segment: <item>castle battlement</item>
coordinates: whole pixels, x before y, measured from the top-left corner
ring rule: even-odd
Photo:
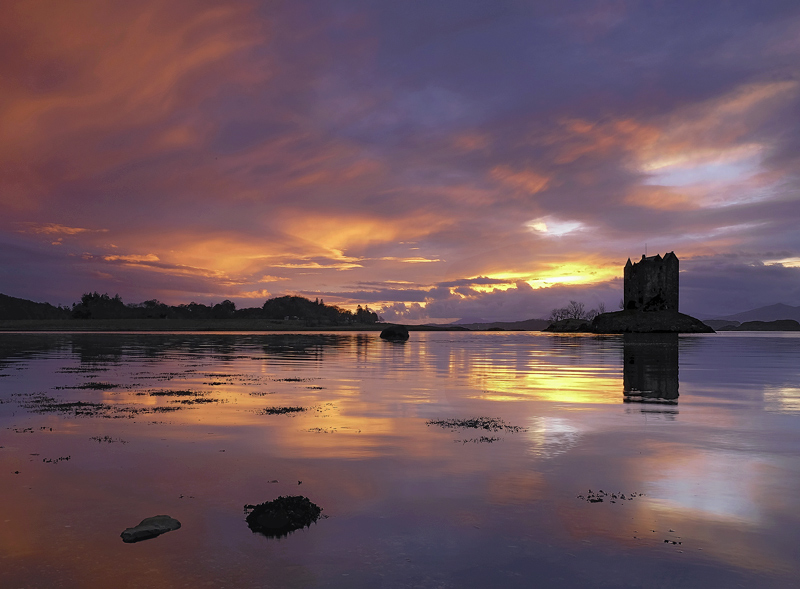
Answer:
[[[668,252],[663,258],[659,255],[647,257],[644,254],[639,262],[633,264],[629,258],[624,269],[624,309],[650,311],[666,310],[679,311],[679,261],[674,252]]]

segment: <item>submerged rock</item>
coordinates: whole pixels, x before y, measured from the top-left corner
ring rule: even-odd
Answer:
[[[304,496],[280,496],[275,500],[256,505],[244,505],[245,511],[249,511],[246,520],[249,527],[254,533],[259,533],[268,537],[283,537],[294,531],[311,525],[320,517],[322,509]]]
[[[394,341],[403,341],[409,339],[409,333],[407,328],[402,325],[390,325],[381,331],[380,336],[383,339]]]
[[[179,529],[182,525],[179,521],[167,515],[158,515],[142,520],[139,525],[124,530],[121,535],[122,540],[127,543],[133,543],[144,540],[154,538],[162,534],[170,531]]]

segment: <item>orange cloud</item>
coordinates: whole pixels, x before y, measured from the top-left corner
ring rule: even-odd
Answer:
[[[154,254],[139,255],[137,254],[132,254],[128,255],[106,255],[102,257],[105,261],[115,261],[139,263],[140,262],[158,262],[159,258]]]
[[[107,232],[107,229],[101,229],[97,230],[75,227],[70,227],[54,223],[37,224],[29,223],[30,228],[29,231],[34,233],[48,235],[75,235],[83,233],[98,232]]]
[[[545,144],[553,145],[557,148],[555,163],[560,164],[569,164],[586,155],[605,155],[614,150],[632,151],[654,143],[661,134],[656,126],[641,123],[632,119],[628,118],[594,123],[579,119],[566,119],[561,121],[562,131],[558,133],[549,135],[545,139]]]
[[[452,141],[452,144],[456,149],[469,152],[486,149],[491,143],[490,137],[485,134],[471,133],[465,133],[455,136]]]
[[[349,248],[362,246],[373,243],[389,243],[404,239],[415,239],[429,234],[447,224],[449,220],[430,214],[414,214],[405,219],[383,219],[354,213],[347,215],[346,219],[329,216],[321,216],[310,213],[306,215],[292,215],[284,219],[285,231],[291,235],[330,250],[344,251]]]
[[[36,209],[41,199],[51,197],[54,185],[95,176],[140,155],[142,138],[129,137],[110,146],[103,143],[126,132],[146,134],[148,125],[173,117],[180,108],[179,117],[192,123],[174,124],[148,145],[147,150],[169,149],[191,141],[193,130],[207,126],[195,108],[205,96],[217,92],[218,84],[203,83],[205,77],[217,75],[228,84],[251,82],[269,75],[269,67],[229,68],[232,58],[266,40],[260,21],[249,17],[253,7],[244,1],[234,5],[168,4],[152,0],[134,3],[88,0],[78,3],[33,1],[16,2],[0,21],[0,35],[6,43],[0,71],[5,86],[0,103],[0,126],[5,140],[0,144],[0,156],[6,164],[0,193],[3,204],[18,210]]]
[[[668,187],[658,186],[636,186],[625,196],[624,203],[659,210],[686,210],[699,208],[697,200],[695,199],[685,191],[676,190]]]
[[[550,182],[550,178],[531,170],[514,170],[508,166],[497,166],[491,170],[491,177],[509,186],[522,191],[527,194],[532,195],[542,191],[546,188]]]
[[[270,292],[265,289],[260,289],[253,291],[246,291],[237,293],[236,297],[259,299],[266,299],[270,297]]]

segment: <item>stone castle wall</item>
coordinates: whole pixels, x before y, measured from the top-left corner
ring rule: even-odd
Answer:
[[[633,263],[628,259],[624,271],[624,308],[646,311],[671,310],[679,311],[679,261],[674,252],[669,252],[663,258],[659,255],[649,257],[643,256],[639,262]]]

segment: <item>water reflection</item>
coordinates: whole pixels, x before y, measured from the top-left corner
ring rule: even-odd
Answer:
[[[678,401],[678,334],[624,334],[623,396],[625,402],[632,402],[676,405]]]
[[[51,334],[0,336],[0,504],[7,507],[0,521],[0,587],[43,586],[107,587],[124,577],[131,586],[263,586],[266,571],[276,587],[528,587],[533,576],[545,587],[650,586],[655,578],[662,587],[752,586],[782,588],[800,575],[796,547],[800,541],[800,420],[800,337],[695,336],[679,339],[674,336],[602,336],[496,332],[490,333],[415,333],[402,345],[380,341],[377,333],[163,334]],[[278,542],[249,532],[241,506],[293,495],[305,495],[331,516]],[[183,529],[132,549],[119,540],[120,530],[157,513],[180,519]],[[519,428],[488,432],[478,428],[451,430],[426,425],[432,419],[494,417]],[[642,494],[633,501],[589,503],[576,498],[590,490]],[[669,421],[677,412],[680,361],[681,422]],[[268,412],[265,408],[303,407],[304,411]],[[649,411],[662,411],[662,420],[646,419]],[[62,402],[60,411],[40,410]]]

